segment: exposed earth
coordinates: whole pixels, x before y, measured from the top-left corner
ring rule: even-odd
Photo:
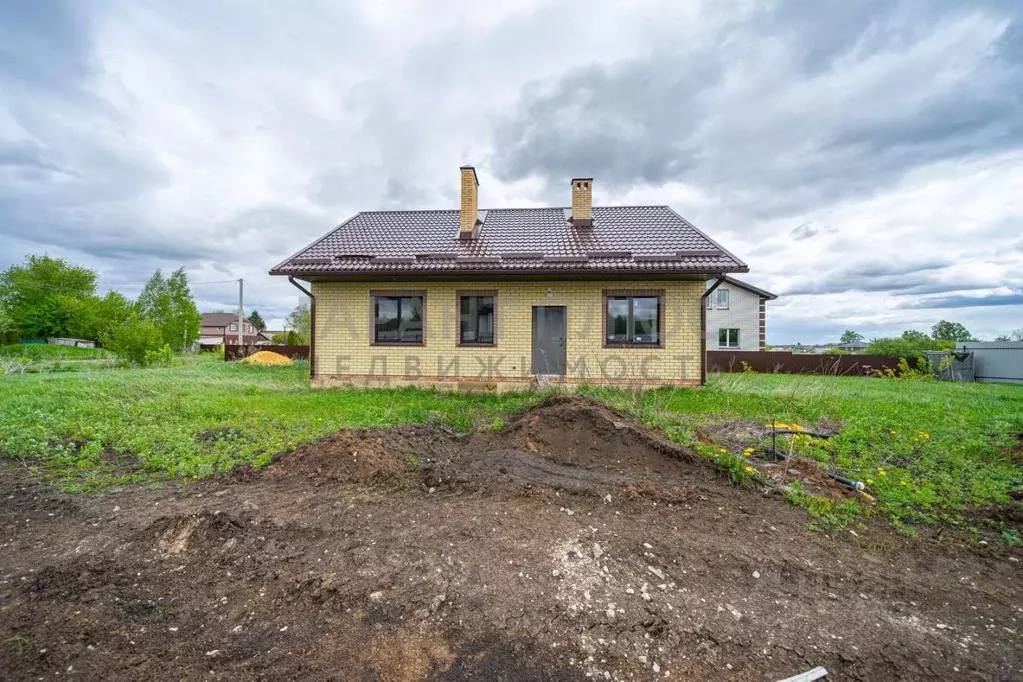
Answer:
[[[60,493],[14,461],[0,466],[0,666],[4,679],[164,679],[503,680],[668,679],[777,680],[823,665],[832,680],[956,679],[1010,680],[1023,678],[1021,551],[937,526],[921,528],[918,538],[900,537],[881,520],[829,535],[807,529],[808,516],[774,491],[735,488],[705,460],[640,427],[628,416],[578,398],[551,399],[494,429],[463,436],[433,425],[343,432],[285,455],[268,468],[196,483],[120,487],[82,496]]]

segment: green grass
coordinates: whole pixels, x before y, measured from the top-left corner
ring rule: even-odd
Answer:
[[[14,356],[26,358],[35,361],[74,360],[83,360],[106,359],[111,355],[103,349],[96,349],[78,348],[53,344],[20,344],[0,346],[0,356]]]
[[[440,422],[465,431],[481,420],[492,420],[496,413],[519,408],[536,398],[525,394],[498,396],[453,395],[414,389],[361,391],[353,389],[320,390],[308,388],[308,364],[298,363],[291,367],[262,367],[203,358],[165,369],[115,369],[67,374],[12,375],[0,378],[0,452],[30,464],[38,463],[73,489],[87,489],[112,483],[129,468],[129,480],[181,477],[203,477],[225,472],[242,463],[265,465],[275,455],[343,428],[392,425],[416,422]]]
[[[86,490],[119,481],[211,476],[243,463],[264,466],[274,455],[342,428],[436,421],[459,429],[500,428],[506,415],[539,400],[543,394],[465,395],[414,389],[309,389],[306,364],[275,368],[223,362],[209,357],[190,359],[171,369],[119,369],[0,377],[0,453],[38,468],[72,490]],[[793,451],[867,484],[877,498],[877,509],[898,524],[960,519],[968,508],[1007,502],[1009,491],[1023,484],[1023,472],[1007,453],[1015,435],[1023,431],[1023,386],[879,379],[725,374],[712,376],[706,389],[634,391],[587,387],[584,391],[663,429],[672,440],[707,454],[738,484],[755,484],[760,474],[749,466],[747,447],[764,453],[770,441],[746,436],[743,424],[769,424],[771,420],[810,427],[825,419],[841,427],[839,435],[828,441],[800,438]],[[852,507],[826,504],[803,490],[794,490],[788,498],[831,526],[850,522]],[[696,433],[724,425],[739,435],[712,445],[699,441]],[[788,439],[779,439],[779,447],[790,448]]]
[[[896,523],[946,520],[971,507],[1007,502],[1010,489],[1023,487],[1023,470],[1007,450],[1023,430],[1023,386],[1003,384],[971,384],[867,378],[762,374],[724,374],[713,376],[705,390],[650,391],[640,395],[592,388],[589,394],[635,413],[642,419],[665,430],[672,439],[714,456],[740,457],[748,446],[759,452],[769,451],[769,439],[751,439],[733,445],[726,454],[718,452],[717,447],[695,441],[696,430],[731,420],[770,424],[772,420],[809,428],[825,419],[840,425],[839,435],[827,440],[798,438],[793,454],[817,459],[823,467],[865,482],[876,495],[878,508]],[[788,451],[791,440],[779,437],[778,450]]]

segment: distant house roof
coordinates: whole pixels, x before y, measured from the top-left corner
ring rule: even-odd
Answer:
[[[443,275],[447,273],[581,275],[717,274],[727,272],[748,272],[745,264],[667,206],[593,207],[592,227],[572,224],[569,208],[480,209],[478,234],[472,239],[459,239],[459,210],[361,212],[272,269],[269,274],[302,277],[338,277],[368,275]]]
[[[235,313],[218,313],[202,313],[201,322],[201,327],[226,327],[233,323],[237,323],[239,316]],[[251,324],[251,321],[245,318],[245,323]]]
[[[845,350],[860,350],[864,349],[868,347],[869,343],[864,341],[854,341],[852,342],[839,344],[838,347]]]
[[[773,300],[777,299],[777,295],[762,289],[756,287],[750,284],[726,275],[723,279],[726,282],[731,285],[748,291],[768,300]]]

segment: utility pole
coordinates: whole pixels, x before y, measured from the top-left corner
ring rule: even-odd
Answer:
[[[237,341],[239,346],[243,346],[244,319],[243,296],[243,279],[239,278],[238,280],[239,286],[238,317],[238,337]]]

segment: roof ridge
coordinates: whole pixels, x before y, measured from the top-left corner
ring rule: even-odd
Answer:
[[[450,209],[384,209],[366,210],[359,212],[365,214],[390,213],[457,213],[461,209],[454,208]],[[481,207],[477,210],[484,211],[552,211],[571,209],[571,206],[548,206],[514,207],[493,208]],[[629,209],[644,208],[658,208],[669,209],[669,205],[663,204],[614,204],[612,205],[594,205],[593,208]]]

